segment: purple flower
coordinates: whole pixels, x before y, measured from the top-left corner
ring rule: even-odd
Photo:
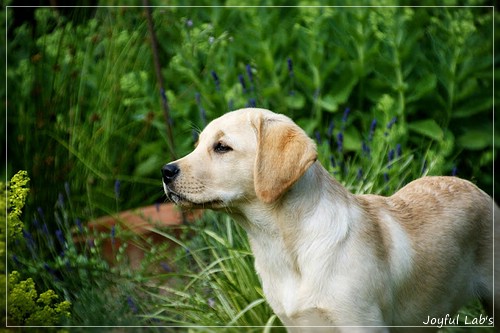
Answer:
[[[252,68],[250,64],[247,64],[246,66],[246,70],[248,78],[251,83],[253,82],[253,77]]]
[[[115,180],[114,189],[115,197],[117,200],[120,196],[120,192],[121,182],[119,180]]]
[[[342,122],[345,123],[347,122],[348,116],[350,112],[350,108],[346,108],[343,115]]]
[[[24,238],[29,248],[34,248],[35,244],[34,240],[32,236],[32,234],[27,231],[23,229],[22,232]]]
[[[397,120],[397,116],[394,116],[391,120],[387,125],[387,129],[390,130],[394,124],[395,124]]]
[[[322,141],[320,132],[318,131],[320,130],[315,130],[315,132],[314,132],[316,140],[318,144],[321,144]]]
[[[136,305],[131,296],[127,296],[127,303],[129,307],[134,314],[136,314],[138,313],[138,309]]]
[[[457,166],[453,166],[451,173],[452,176],[457,176],[458,170]]]
[[[293,69],[293,63],[291,58],[288,58],[287,61],[288,69],[290,77],[291,76],[295,75],[294,74]]]
[[[166,263],[165,262],[161,262],[160,265],[164,271],[167,271],[165,272],[169,273],[173,272],[172,268]]]
[[[116,231],[115,226],[114,224],[111,229],[111,240],[113,247],[115,244],[115,235]]]
[[[401,157],[402,155],[402,148],[401,144],[398,143],[396,146],[396,155],[397,157]]]
[[[12,259],[15,265],[20,266],[21,264],[17,256],[16,255],[12,255]]]
[[[392,163],[391,165],[392,160],[394,160],[394,156],[396,153],[397,152],[393,149],[391,149],[390,151],[389,149],[389,154],[387,154],[388,165],[386,166],[390,169],[392,167]]]
[[[363,176],[363,172],[362,168],[358,168],[357,175],[357,180],[362,180]]]
[[[65,243],[65,239],[63,233],[60,229],[57,229],[55,232],[56,237],[60,243],[60,244],[64,246]]]
[[[59,281],[59,279],[56,273],[58,273],[53,269],[46,263],[44,263],[44,269],[52,275],[56,281]]]
[[[38,207],[37,210],[38,213],[44,222],[44,213],[41,207]]]
[[[332,136],[335,125],[334,124],[334,120],[332,119],[329,124],[328,130],[327,133],[327,137],[331,138]]]
[[[333,155],[331,155],[330,158],[330,163],[333,168],[337,167],[336,166],[336,162]]]
[[[339,153],[341,153],[343,149],[343,134],[341,131],[339,134],[338,132],[337,139],[337,148]]]
[[[165,104],[167,104],[168,101],[167,100],[166,92],[164,88],[161,88],[160,90],[160,94],[162,98],[162,102]]]
[[[377,123],[376,119],[373,119],[371,124],[370,126],[370,130],[368,140],[369,141],[371,142],[373,138]]]
[[[33,220],[33,225],[36,230],[39,230],[40,228],[40,224],[37,218],[35,217]]]
[[[216,89],[218,92],[220,89],[220,82],[219,78],[217,74],[213,69],[211,72],[211,74],[215,83]]]
[[[46,223],[44,223],[42,227],[42,232],[47,236],[49,236],[49,231]]]
[[[370,149],[368,145],[363,141],[362,144],[362,148],[363,154],[364,154],[369,157],[370,155],[371,150]]]
[[[383,174],[384,180],[387,184],[389,181],[389,177],[388,173],[385,173]]]
[[[248,107],[256,107],[256,102],[255,98],[250,98],[248,101]]]
[[[83,228],[81,222],[82,221],[78,218],[76,218],[75,223],[77,226],[79,231],[82,232],[83,232]]]
[[[246,84],[244,78],[245,77],[241,74],[239,74],[238,77],[240,83],[242,87],[243,93],[246,93],[247,92],[246,88]]]

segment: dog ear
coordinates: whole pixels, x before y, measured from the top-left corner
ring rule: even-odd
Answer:
[[[256,123],[258,143],[257,154],[254,169],[254,186],[258,198],[265,203],[273,203],[293,185],[317,159],[316,145],[306,134],[303,130],[287,118],[282,119],[278,118],[265,118],[262,114],[258,119]]]

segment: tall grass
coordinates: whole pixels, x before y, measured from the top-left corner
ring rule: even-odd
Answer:
[[[144,40],[147,33],[145,22],[130,25],[130,20],[135,20],[136,13],[119,13],[120,9],[101,9],[96,11],[95,17],[77,26],[50,8],[42,8],[35,11],[37,22],[36,31],[31,31],[29,26],[23,26],[18,29],[11,44],[11,59],[21,45],[30,53],[30,57],[18,59],[17,66],[9,70],[9,85],[13,96],[21,102],[12,105],[9,120],[13,126],[9,142],[18,144],[23,148],[10,150],[9,154],[14,164],[30,171],[33,192],[30,200],[45,209],[49,209],[58,187],[68,181],[75,190],[74,203],[86,218],[112,212],[116,207],[113,185],[117,180],[121,181],[122,193],[137,192],[138,188],[148,188],[157,200],[158,194],[153,190],[157,183],[150,176],[162,162],[157,140],[165,136],[163,124],[152,110],[158,109],[159,99],[152,75],[148,73],[151,62],[148,43]],[[126,207],[135,207],[148,198],[143,195],[127,196]],[[31,204],[27,209],[31,216],[34,212]],[[30,39],[33,34],[38,37],[34,40]]]
[[[226,327],[229,332],[237,332],[241,330],[241,326],[255,326],[270,327],[274,325],[279,325],[279,321],[266,303],[258,278],[253,268],[253,259],[246,236],[241,228],[233,223],[229,217],[224,217],[218,214],[207,212],[200,224],[188,228],[197,235],[194,239],[187,242],[179,242],[183,253],[176,264],[182,273],[172,273],[182,281],[182,285],[166,285],[150,290],[153,301],[158,309],[151,316],[171,325],[190,326],[219,326]],[[159,232],[169,239],[170,235]],[[261,327],[253,330],[260,331]]]

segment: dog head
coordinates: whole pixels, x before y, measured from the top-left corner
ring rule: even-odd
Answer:
[[[183,158],[165,165],[162,169],[163,184],[166,195],[178,205],[189,207],[222,208],[236,206],[241,203],[257,200],[267,204],[276,202],[304,173],[317,158],[316,145],[290,118],[262,109],[249,108],[230,112],[211,122],[200,134],[195,150]]]

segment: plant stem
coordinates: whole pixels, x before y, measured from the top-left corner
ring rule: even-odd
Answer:
[[[145,7],[145,11],[148,24],[148,29],[149,31],[155,71],[162,99],[162,107],[164,112],[164,116],[166,125],[168,144],[172,160],[176,159],[174,140],[170,114],[170,109],[166,98],[163,78],[161,72],[161,66],[158,54],[158,44],[155,32],[149,0],[143,0],[143,4]]]

